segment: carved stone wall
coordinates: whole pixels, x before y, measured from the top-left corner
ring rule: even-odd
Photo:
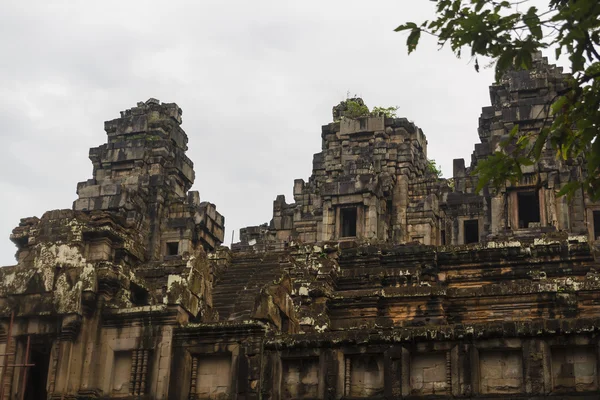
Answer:
[[[561,87],[564,74],[540,56],[535,56],[535,71],[513,71],[491,89],[492,106],[484,108],[480,122],[480,137],[470,167],[456,159],[453,181],[438,178],[428,167],[425,135],[408,119],[377,116],[346,118],[344,106],[334,107],[334,122],[322,127],[323,150],[314,156],[312,177],[294,182],[294,202],[288,205],[282,195],[276,198],[272,223],[243,229],[240,242],[232,250],[221,246],[225,222],[213,204],[201,201],[197,192],[188,192],[195,178],[178,107],[151,99],[121,113],[121,117],[105,124],[108,142],[89,151],[94,168],[92,178],[78,185],[78,197],[71,210],[50,210],[40,217],[23,218],[10,237],[17,247],[17,265],[0,268],[0,354],[0,393],[0,398],[55,399],[348,399],[352,398],[449,399],[597,399],[599,390],[600,316],[600,205],[580,193],[570,202],[555,195],[562,185],[582,173],[577,160],[558,161],[545,154],[541,163],[525,171],[522,182],[476,193],[477,178],[470,173],[516,123],[523,130],[541,129],[547,101]]]

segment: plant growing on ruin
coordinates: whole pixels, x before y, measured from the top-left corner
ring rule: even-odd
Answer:
[[[427,159],[427,172],[428,172],[435,175],[436,177],[441,178],[443,173],[442,172],[440,167],[439,167],[434,159]]]
[[[345,100],[341,101],[338,105],[333,108],[333,113],[334,121],[339,121],[343,118],[356,119],[367,117],[373,117],[382,116],[388,118],[395,118],[399,106],[381,107],[374,107],[371,112],[368,107],[361,98],[356,96],[350,98],[350,92],[348,92]]]
[[[453,192],[455,187],[455,182],[454,178],[448,178],[447,181],[448,186]]]
[[[387,118],[396,118],[396,113],[399,108],[398,106],[391,106],[389,107],[373,107],[372,111],[371,112],[371,116],[383,116]]]
[[[584,158],[588,176],[583,180],[570,182],[558,194],[571,194],[582,188],[595,200],[600,199],[600,4],[597,0],[548,0],[547,10],[541,11],[535,6],[526,6],[531,0],[507,1],[469,0],[437,0],[436,18],[419,23],[408,22],[398,26],[395,31],[409,31],[406,43],[409,54],[417,48],[421,34],[425,33],[436,37],[440,46],[448,45],[459,58],[464,48],[470,48],[470,55],[475,61],[475,70],[479,71],[479,56],[490,57],[495,63],[496,80],[500,81],[504,73],[512,69],[530,69],[532,65],[532,52],[553,48],[558,59],[563,54],[568,57],[572,76],[565,86],[552,101],[551,110],[553,121],[531,140],[521,139],[523,132],[518,133],[518,128],[512,131],[508,140],[503,143],[503,148],[478,164],[475,173],[479,174],[479,190],[489,184],[499,188],[509,180],[514,182],[521,177],[521,165],[529,165],[539,162],[543,148],[552,148],[557,156],[565,160]],[[516,146],[521,151],[507,152],[507,146]]]
[[[346,102],[346,110],[344,114],[344,117],[355,119],[362,117],[368,116],[370,113],[369,108],[365,104],[354,99],[347,99]]]

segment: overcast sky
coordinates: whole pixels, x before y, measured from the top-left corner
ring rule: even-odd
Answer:
[[[399,105],[398,116],[406,117],[422,128],[428,139],[428,155],[440,163],[445,177],[451,176],[453,158],[469,158],[477,140],[477,128],[481,107],[489,105],[489,90],[493,75],[491,68],[477,74],[469,57],[457,60],[448,48],[439,52],[436,44],[425,37],[416,53],[407,56],[404,35],[392,31],[401,22],[431,18],[433,2],[422,0],[219,1],[17,1],[4,1],[0,18],[0,190],[3,196],[0,211],[0,265],[14,265],[15,247],[7,238],[22,217],[40,216],[47,210],[72,207],[77,182],[91,178],[92,168],[87,149],[107,142],[102,122],[119,117],[119,112],[151,97],[167,102],[176,102],[183,110],[183,126],[189,137],[188,155],[195,165],[196,179],[193,189],[199,191],[202,200],[213,202],[226,219],[226,245],[230,243],[233,229],[237,240],[239,227],[267,222],[272,217],[272,202],[279,193],[291,201],[293,180],[310,176],[312,155],[321,150],[320,127],[331,121],[331,108],[349,94],[362,96],[369,107]]]

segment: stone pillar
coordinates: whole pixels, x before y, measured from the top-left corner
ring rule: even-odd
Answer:
[[[557,230],[570,230],[570,221],[569,206],[567,200],[567,196],[563,196],[556,199],[557,215]]]
[[[364,227],[363,236],[368,239],[377,239],[378,224],[377,199],[375,196],[372,195],[364,199],[365,211],[365,223]]]
[[[346,396],[350,396],[351,388],[351,370],[352,366],[351,359],[350,357],[346,357],[345,360],[344,381],[344,395]]]
[[[6,335],[3,339],[4,340],[3,353],[7,353],[9,354],[3,357],[3,365],[15,364],[16,360],[17,346],[17,339],[13,336],[11,339],[10,343],[6,343],[7,337]],[[15,368],[7,368],[4,374],[4,378],[3,382],[0,382],[0,390],[3,390],[5,400],[11,398],[13,378],[15,373]],[[14,328],[12,334],[14,335]]]
[[[50,396],[55,392],[56,386],[57,374],[58,364],[60,352],[60,340],[54,340],[51,350],[50,357],[50,363],[48,373],[48,382],[47,391]]]
[[[547,198],[546,194],[548,190],[541,188],[538,192],[539,205],[540,209],[540,223],[542,227],[547,227],[550,223],[548,216],[549,216],[547,208]]]
[[[546,217],[548,226],[554,226],[558,230],[559,230],[557,201],[554,190],[550,189],[551,190],[544,190],[546,201],[545,200],[546,210]]]
[[[322,233],[319,239],[321,241],[326,241],[334,239],[334,232],[336,219],[335,210],[332,206],[331,200],[323,201],[323,208]]]
[[[394,229],[393,234],[393,238],[395,242],[403,243],[409,240],[407,234],[408,230],[406,225],[407,223],[407,210],[409,202],[408,195],[408,177],[405,175],[397,175],[397,180],[394,192],[394,204],[396,208],[395,219],[393,222]]]
[[[544,341],[536,339],[531,339],[523,341],[523,357],[525,390],[527,394],[540,395],[548,394],[552,390],[551,373],[551,362],[549,348]]]
[[[501,230],[505,229],[505,203],[504,196],[505,195],[501,194],[491,198],[491,224],[490,228],[491,234],[497,234]]]
[[[479,395],[481,391],[480,386],[480,373],[479,368],[480,364],[479,355],[479,350],[473,345],[468,345],[468,356],[469,362],[464,364],[465,368],[465,375],[469,372],[470,380],[470,384],[468,385],[465,384],[465,395],[475,396]]]
[[[152,362],[148,364],[148,368],[152,368],[150,380],[151,388],[146,384],[146,393],[153,393],[155,400],[166,399],[170,398],[168,392],[169,388],[170,376],[172,372],[173,342],[173,326],[165,326],[161,328],[160,337],[160,343],[156,345]],[[176,382],[181,383],[181,377],[177,376]],[[191,369],[191,358],[189,364]]]
[[[331,400],[340,398],[343,396],[344,384],[344,375],[341,371],[341,362],[343,367],[344,358],[344,354],[340,351],[328,349],[324,351],[324,362],[325,366],[324,370],[325,376],[325,384],[324,399]]]
[[[401,392],[402,396],[409,396],[411,391],[410,384],[410,354],[409,350],[403,347],[401,351]]]
[[[96,369],[97,367],[97,360],[101,351],[102,335],[102,331],[97,328],[100,323],[98,312],[90,318],[84,318],[82,322],[81,342],[82,357],[81,378],[79,388],[79,392],[83,394],[97,390],[99,385]]]
[[[168,397],[157,391],[156,394],[156,399],[183,400],[195,397],[195,392],[192,392],[192,378],[196,379],[197,375],[192,376],[192,361],[195,357],[198,363],[197,357],[189,352],[187,349],[181,346],[178,346],[173,349],[173,357],[175,361],[172,364],[171,373],[178,378],[169,384],[169,388]],[[166,387],[168,381],[164,383]]]
[[[194,399],[194,395],[197,391],[197,382],[198,362],[198,358],[199,357],[196,356],[192,357],[190,384],[190,389],[188,398],[190,399]]]
[[[385,394],[386,398],[400,398],[402,394],[402,348],[398,346],[393,346],[384,354],[385,376],[384,384],[385,386]]]
[[[473,361],[478,361],[471,358],[477,358],[472,356],[472,345],[466,344],[460,344],[453,347],[450,353],[451,363],[451,379],[452,395],[455,397],[469,397],[473,395],[473,378],[478,378],[472,372]],[[474,370],[479,368],[473,367]]]
[[[447,389],[447,393],[450,397],[452,394],[452,359],[451,350],[447,351],[446,352],[446,377]]]

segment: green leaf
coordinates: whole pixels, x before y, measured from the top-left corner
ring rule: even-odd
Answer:
[[[549,115],[543,121],[544,126],[537,139],[529,133],[524,134],[515,126],[508,138],[501,141],[502,151],[493,154],[484,160],[477,160],[474,170],[476,186],[480,190],[486,185],[500,187],[508,181],[514,181],[522,174],[521,167],[536,162],[547,153],[554,153],[562,160],[575,157],[585,162],[582,166],[587,175],[581,177],[580,182],[565,187],[565,193],[573,193],[578,187],[586,190],[590,198],[600,200],[600,118],[600,57],[597,50],[600,45],[600,10],[598,0],[549,0],[548,13],[542,12],[535,7],[529,7],[523,12],[516,8],[528,2],[474,0],[433,0],[436,4],[433,17],[419,25],[409,22],[400,25],[395,31],[410,31],[406,42],[409,54],[417,48],[420,38],[421,28],[437,36],[440,47],[448,46],[459,59],[464,48],[474,56],[485,55],[495,60],[495,79],[498,84],[502,83],[504,75],[514,69],[531,69],[533,65],[532,54],[540,49],[553,47],[556,57],[567,56],[570,62],[570,75],[554,75],[548,91],[547,103],[542,106]]]
[[[503,74],[512,66],[514,55],[511,50],[506,50],[499,58],[496,64],[496,71],[495,78],[498,83],[501,79]]]
[[[537,14],[538,11],[536,7],[530,7],[526,14],[523,17],[523,21],[527,26],[531,32],[532,36],[539,40],[543,39],[543,34],[539,18]]]
[[[399,26],[393,31],[398,32],[406,30],[413,29],[417,28],[417,24],[413,22],[409,22]]]
[[[561,197],[567,194],[568,199],[570,200],[572,193],[576,190],[578,189],[583,185],[579,182],[575,181],[571,181],[571,182],[566,183],[560,190],[557,194],[558,197]]]
[[[564,108],[567,103],[568,100],[566,96],[561,96],[552,104],[551,109],[551,113],[554,114],[558,114]]]
[[[539,135],[535,142],[533,150],[533,153],[535,160],[539,160],[543,149],[546,143],[547,138],[549,133],[549,129],[545,128],[547,129],[542,129],[542,130]]]
[[[418,44],[420,38],[421,30],[418,28],[414,28],[411,32],[407,39],[408,54],[415,50]]]

